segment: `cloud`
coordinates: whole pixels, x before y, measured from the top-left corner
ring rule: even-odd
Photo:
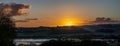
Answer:
[[[0,3],[0,12],[1,12],[10,17],[13,16],[23,15],[28,14],[23,12],[25,9],[30,9],[30,5],[21,4],[11,3]]]
[[[30,22],[27,20],[15,20],[15,22]]]
[[[117,22],[117,20],[112,20],[114,19],[103,17],[97,17],[95,21],[93,22]]]
[[[28,22],[32,20],[39,20],[36,18],[28,18],[20,20],[15,20],[15,22]]]
[[[99,17],[97,17],[95,21],[96,22],[101,22],[108,21],[112,21],[111,18]]]
[[[111,19],[112,18],[101,17],[97,17],[95,21],[90,21],[90,23],[95,24],[116,24],[120,23],[120,21]]]
[[[26,18],[26,20],[39,20],[36,18]]]

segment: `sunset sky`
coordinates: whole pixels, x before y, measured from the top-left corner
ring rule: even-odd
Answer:
[[[23,3],[26,4],[31,5],[31,9],[30,9],[24,12],[28,12],[31,14],[20,16],[14,16],[13,18],[17,20],[30,20],[27,22],[16,22],[16,26],[19,27],[29,27],[44,26],[63,26],[78,25],[83,25],[83,23],[87,23],[86,22],[95,20],[96,17],[107,17],[111,18],[115,20],[120,20],[119,17],[120,19],[120,0],[0,0],[0,2],[6,3],[11,2],[19,3],[19,4]],[[32,20],[32,19],[36,19],[37,20]]]

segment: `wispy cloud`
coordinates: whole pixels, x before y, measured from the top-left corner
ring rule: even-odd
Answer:
[[[26,18],[26,20],[38,20],[38,18]]]
[[[30,22],[27,20],[15,20],[15,22]]]
[[[102,17],[97,17],[95,21],[91,21],[90,23],[95,24],[116,24],[120,23],[120,21],[118,20],[114,20],[110,18]]]

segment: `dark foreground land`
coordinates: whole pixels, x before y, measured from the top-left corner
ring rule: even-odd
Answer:
[[[84,40],[80,42],[71,41],[67,41],[57,40],[59,41],[51,40],[53,41],[49,41],[42,44],[39,46],[109,46],[106,42],[102,41],[96,41]]]
[[[56,38],[71,38],[75,39],[73,38],[80,39],[119,39],[120,37],[120,24],[103,24],[99,25],[92,25],[78,26],[68,26],[58,27],[60,26],[56,27],[41,27],[43,26],[39,27],[35,27],[27,28],[22,27],[16,28],[17,36],[16,38],[27,38],[25,39],[29,38],[38,39],[38,38],[42,39],[40,38],[44,39],[49,38],[47,39]]]
[[[33,44],[28,44],[30,45],[25,44],[21,44],[17,46],[120,46],[120,44],[117,43],[117,44],[112,41],[109,42],[96,40],[90,40],[86,39],[86,40],[77,41],[71,40],[51,40],[43,43],[39,45]]]
[[[50,38],[55,39],[59,39],[57,40],[53,40],[45,42],[38,46],[120,46],[120,39],[119,41],[120,37],[120,24],[102,24],[100,25],[93,25],[77,26],[71,26],[67,27],[69,26],[58,27],[60,26],[56,27],[38,27],[26,28],[22,27],[16,28],[17,36],[16,38],[19,39],[23,38],[26,39],[30,38],[31,39],[52,39]],[[96,41],[98,40],[90,40],[93,39],[114,39],[109,41],[104,40],[100,41],[101,40]],[[69,40],[64,40],[66,39],[83,39],[79,41]],[[35,46],[33,43],[32,46]],[[32,45],[27,45],[30,46]]]
[[[31,44],[29,45],[20,44],[19,46],[120,46],[120,41],[119,43],[120,39],[119,41],[120,37],[120,24],[103,24],[101,25],[94,25],[78,26],[71,26],[67,27],[69,26],[59,27],[60,26],[56,27],[38,27],[26,28],[22,27],[18,28],[15,29],[16,35],[16,37],[14,38],[21,39],[52,39],[50,38],[55,39],[59,39],[57,40],[53,40],[45,42],[40,45]],[[116,41],[108,41],[110,42],[102,41],[94,41],[89,39],[113,39]],[[82,39],[81,41],[67,40],[64,39]],[[0,46],[2,46],[2,45],[4,42],[3,43],[2,41]],[[13,46],[15,46],[14,43]],[[88,39],[86,40],[83,39]],[[11,42],[10,44],[12,44]]]

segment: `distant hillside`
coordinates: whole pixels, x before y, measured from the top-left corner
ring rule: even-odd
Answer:
[[[20,28],[16,28],[17,36],[17,38],[81,38],[79,39],[85,38],[89,38],[87,39],[94,38],[104,38],[108,39],[113,38],[120,38],[119,35],[120,37],[120,24],[101,24],[99,25],[92,25],[78,26],[69,26],[55,27],[41,27],[27,28],[22,27]]]

